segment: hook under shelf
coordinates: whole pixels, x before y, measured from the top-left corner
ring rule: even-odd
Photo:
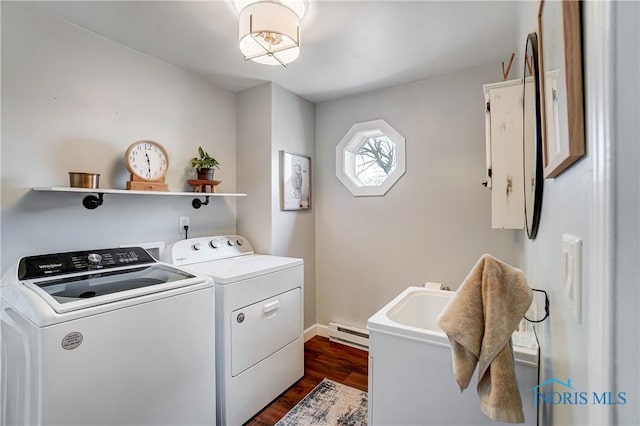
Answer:
[[[202,201],[198,198],[194,198],[192,201],[192,205],[194,209],[199,209],[201,206],[210,204],[209,203],[209,196],[205,196],[205,200],[204,202]]]
[[[97,195],[88,195],[84,197],[82,203],[85,208],[91,210],[93,210],[102,205],[104,201],[103,196],[104,194],[99,192]]]

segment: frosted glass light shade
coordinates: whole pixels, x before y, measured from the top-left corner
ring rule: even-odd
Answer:
[[[239,39],[240,49],[246,58],[259,63],[271,65],[285,65],[295,60],[299,55],[299,44],[300,20],[293,10],[279,3],[263,1],[247,5],[241,11],[239,19]]]
[[[308,1],[306,0],[232,0],[233,3],[238,12],[240,12],[247,6],[253,3],[262,1],[263,2],[272,2],[281,4],[293,10],[301,21],[306,14]]]

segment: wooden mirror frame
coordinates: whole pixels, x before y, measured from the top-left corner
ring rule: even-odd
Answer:
[[[581,41],[581,1],[570,1],[552,2],[541,0],[538,13],[538,39],[539,63],[541,72],[540,85],[542,116],[544,155],[544,178],[553,178],[558,176],[585,154],[584,121],[582,56]],[[564,52],[555,52],[563,60],[558,70],[565,83],[567,93],[554,97],[553,91],[546,92],[547,76],[550,71],[545,64],[544,57],[544,22],[551,17],[545,15],[545,3],[551,3],[560,7],[560,22],[552,23],[562,30],[561,38]],[[558,135],[558,147],[555,153],[551,152],[548,135],[552,130]],[[557,116],[547,107],[555,101],[565,103],[560,109],[567,112]],[[559,134],[558,121],[565,120],[567,130]]]

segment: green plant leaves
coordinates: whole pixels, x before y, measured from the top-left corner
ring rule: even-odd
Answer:
[[[200,146],[198,150],[199,157],[193,157],[191,160],[191,166],[198,171],[204,168],[219,168],[220,164],[216,159],[212,157]]]

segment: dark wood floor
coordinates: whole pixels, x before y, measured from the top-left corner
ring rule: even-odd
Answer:
[[[319,383],[325,378],[362,390],[367,392],[368,382],[368,352],[332,342],[330,342],[327,338],[316,336],[305,343],[305,368],[303,377],[253,418],[245,424],[249,425],[272,426],[279,420]]]

